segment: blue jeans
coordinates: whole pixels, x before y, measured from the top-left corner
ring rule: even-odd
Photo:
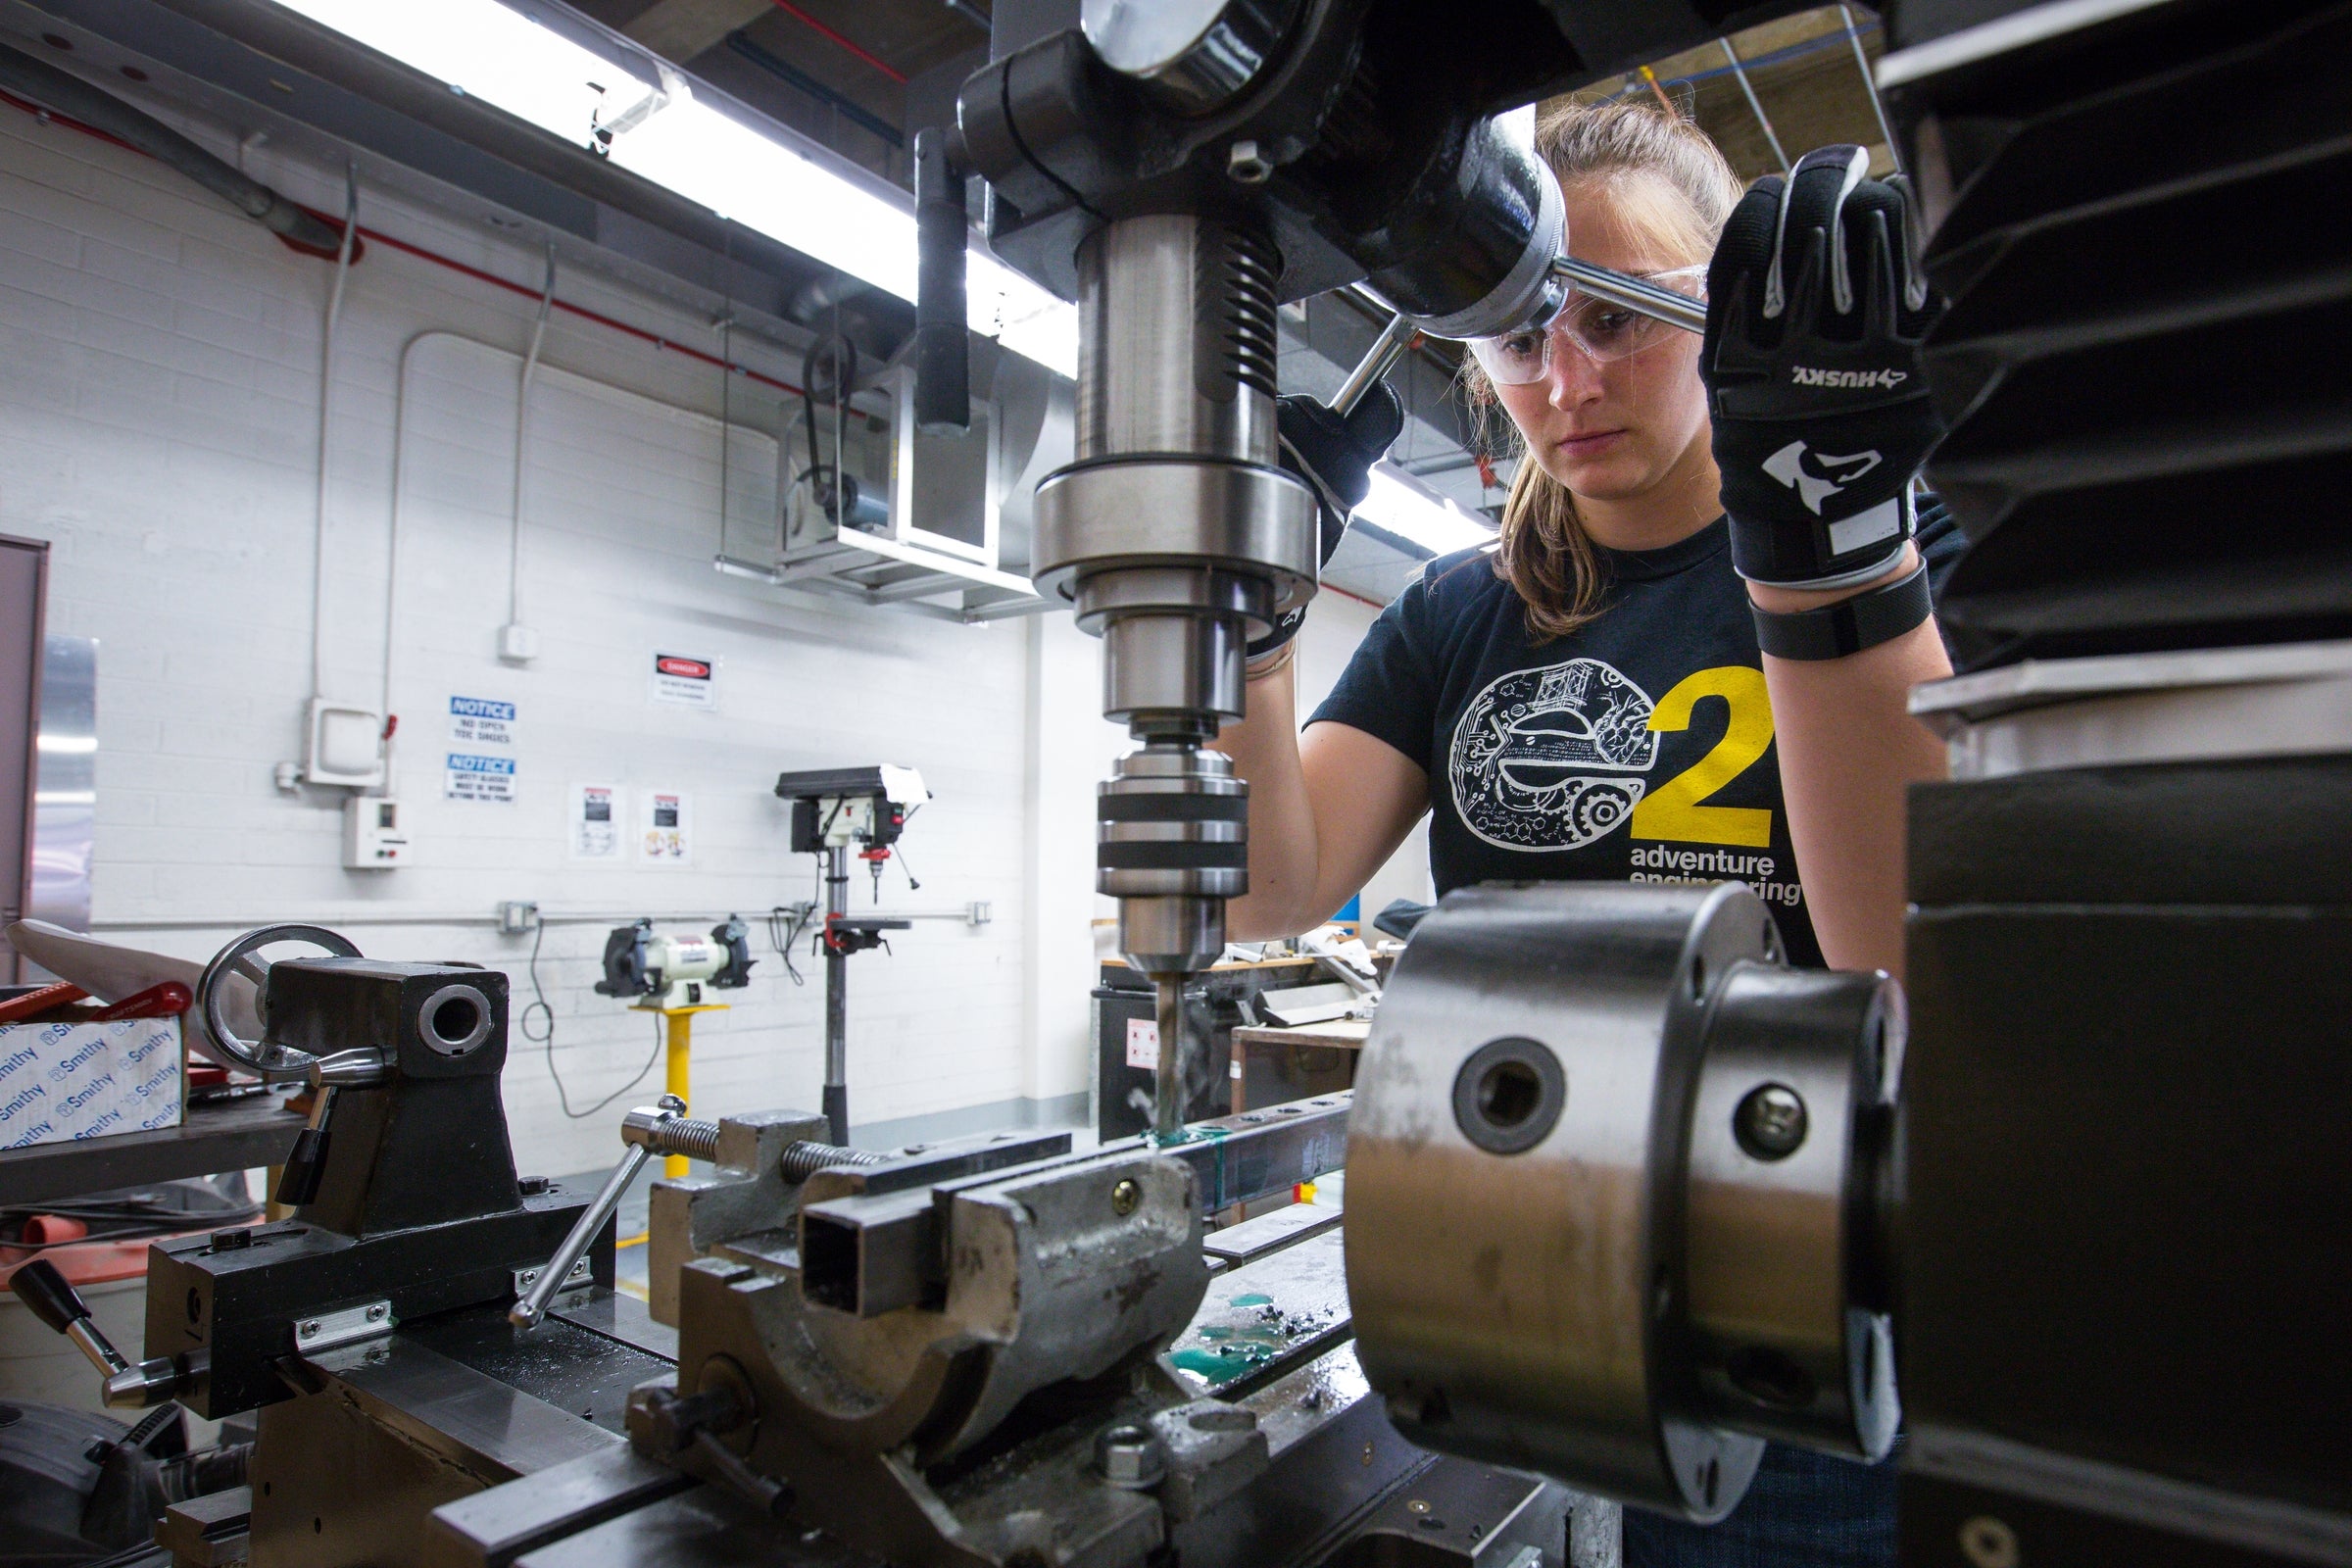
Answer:
[[[1890,1568],[1896,1559],[1895,1461],[1867,1466],[1775,1444],[1769,1446],[1748,1493],[1729,1517],[1713,1527],[1698,1527],[1628,1506],[1624,1514],[1625,1568]]]

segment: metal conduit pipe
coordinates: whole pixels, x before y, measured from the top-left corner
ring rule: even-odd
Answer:
[[[152,157],[217,194],[296,248],[328,260],[336,256],[343,236],[338,229],[155,119],[72,74],[17,49],[0,44],[0,84]]]

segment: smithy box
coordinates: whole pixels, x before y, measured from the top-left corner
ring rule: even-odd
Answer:
[[[180,1019],[145,1018],[103,1023],[57,1021],[0,1025],[0,1150],[176,1126],[182,1121],[183,1089]]]

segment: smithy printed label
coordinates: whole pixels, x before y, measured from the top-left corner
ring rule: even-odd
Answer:
[[[176,1126],[181,1122],[181,1038],[178,1018],[148,1018],[100,1023],[46,1022],[0,1026],[0,1150]]]

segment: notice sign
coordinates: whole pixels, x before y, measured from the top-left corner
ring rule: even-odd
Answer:
[[[653,789],[643,793],[641,808],[640,852],[644,859],[659,864],[683,865],[691,861],[692,816],[689,796],[677,791]]]
[[[446,756],[445,777],[445,799],[506,804],[514,804],[515,762],[512,757],[488,756],[452,752]]]
[[[610,784],[575,783],[569,791],[568,853],[573,859],[604,860],[618,858],[623,848],[617,787]]]
[[[657,653],[653,656],[652,700],[659,703],[710,710],[715,708],[715,662],[674,654]]]
[[[515,744],[516,708],[514,704],[497,700],[454,695],[448,700],[449,741],[453,746],[468,752],[512,752]]]
[[[1159,1058],[1159,1039],[1156,1019],[1135,1018],[1127,1021],[1125,1039],[1125,1062],[1128,1067],[1156,1071]]]

